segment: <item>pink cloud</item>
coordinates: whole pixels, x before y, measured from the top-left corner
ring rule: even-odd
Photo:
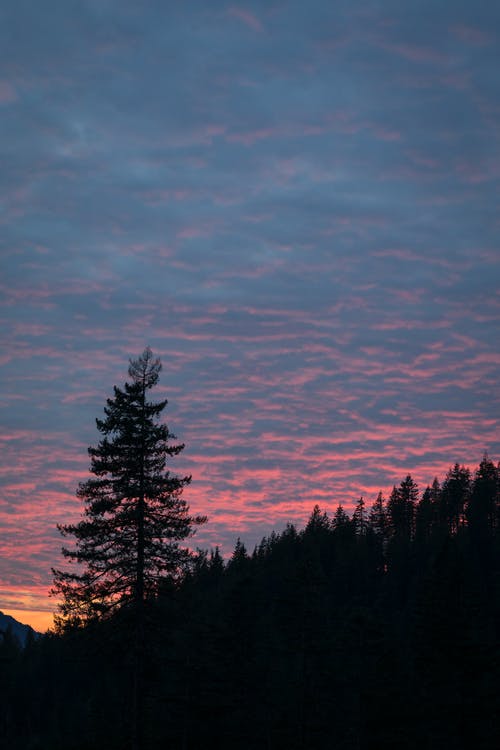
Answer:
[[[406,59],[416,63],[443,64],[449,62],[448,56],[433,47],[427,47],[419,45],[406,43],[399,44],[387,43],[383,43],[382,47]]]
[[[150,304],[133,303],[136,323],[129,328],[141,346],[141,328],[147,327],[148,335],[165,346],[166,377],[158,396],[167,395],[173,408],[171,425],[188,447],[173,467],[177,473],[193,473],[193,483],[185,492],[193,512],[208,513],[211,522],[193,539],[193,546],[221,545],[227,555],[238,533],[252,542],[289,521],[303,527],[316,501],[331,513],[340,500],[350,510],[362,494],[370,505],[380,489],[386,494],[410,472],[422,488],[437,475],[441,479],[455,460],[478,462],[484,449],[497,444],[498,422],[491,414],[487,419],[470,404],[466,408],[424,409],[415,395],[438,396],[450,388],[464,390],[472,384],[477,392],[500,364],[499,355],[484,348],[473,337],[448,331],[449,320],[431,324],[437,338],[408,358],[394,347],[408,329],[429,328],[429,320],[389,320],[388,335],[370,338],[381,319],[379,315],[366,329],[365,345],[353,347],[353,328],[341,312],[357,309],[371,321],[372,303],[357,291],[330,306],[320,322],[313,313],[269,305],[237,307],[246,322],[242,328],[230,302],[195,306],[187,304],[167,305],[156,312],[169,326],[157,322]],[[78,521],[83,506],[74,494],[79,481],[88,477],[87,444],[69,437],[16,429],[0,435],[5,458],[0,524],[3,530],[2,581],[13,590],[19,581],[19,594],[9,594],[9,605],[44,610],[50,581],[50,565],[62,565],[55,523]],[[87,354],[74,352],[73,369],[114,372],[119,383],[132,344],[129,340],[112,351],[95,355],[89,363]],[[189,363],[193,371],[206,373],[206,357],[217,363],[217,371],[203,379],[202,388],[191,388],[199,374],[190,381],[175,382]],[[403,246],[381,250],[379,255],[390,260],[424,260],[412,249]],[[81,398],[93,399],[96,393],[87,379]],[[422,302],[419,286],[404,300]],[[32,588],[25,587],[28,569]],[[457,306],[456,315],[464,317],[465,311]],[[69,393],[65,404],[71,404],[75,397]],[[29,529],[29,545],[22,539]],[[100,394],[99,410],[106,394]]]
[[[29,323],[23,323],[19,322],[14,325],[14,336],[31,336],[35,337],[44,336],[51,332],[51,327],[43,324]]]
[[[494,40],[494,35],[490,33],[471,26],[463,25],[456,25],[451,27],[450,31],[455,37],[468,44],[476,46],[486,46],[492,44]]]
[[[471,79],[471,75],[469,71],[464,72],[448,73],[439,77],[439,81],[443,86],[460,91],[464,91],[470,87]]]
[[[202,226],[187,226],[180,230],[176,234],[177,239],[193,239],[210,236],[211,229],[207,224]]]
[[[317,125],[305,125],[303,129],[303,135],[308,136],[321,135],[328,131],[325,126]]]
[[[10,82],[0,80],[0,104],[8,104],[13,102],[18,99],[17,93],[16,91]]]
[[[290,521],[303,527],[315,501],[332,513],[339,501],[351,510],[361,493],[369,505],[381,488],[387,496],[392,485],[411,472],[422,489],[436,476],[442,478],[451,464],[475,452],[480,456],[486,440],[494,439],[496,423],[492,418],[486,425],[473,410],[431,412],[427,413],[399,406],[382,410],[388,420],[368,418],[344,408],[339,418],[354,421],[348,428],[337,423],[337,431],[332,433],[326,429],[319,435],[308,434],[308,416],[302,413],[302,434],[285,434],[281,428],[266,431],[249,440],[255,414],[267,413],[286,422],[296,410],[290,392],[286,409],[264,399],[253,400],[252,414],[219,412],[217,421],[199,419],[197,426],[198,450],[189,443],[184,466],[195,477],[186,494],[193,511],[209,513],[211,526],[195,536],[194,545],[223,544],[227,555],[227,538],[242,534],[254,534],[257,526],[267,532]],[[10,484],[7,496],[17,499],[18,511],[14,519],[0,511],[1,525],[11,537],[8,544],[4,533],[4,562],[30,564],[30,559],[56,560],[61,542],[53,534],[49,540],[48,529],[58,521],[77,520],[82,506],[73,494],[78,482],[87,475],[87,458],[83,449],[77,457],[82,469],[47,467],[46,451],[41,451],[39,461],[27,461]],[[17,588],[13,584],[4,601],[26,611],[47,610],[47,590],[50,584],[48,568],[28,586]],[[246,395],[249,386],[235,385],[229,388],[206,387],[203,400],[212,401],[215,394],[226,402]],[[238,456],[237,446],[246,446],[246,456],[258,458],[261,446],[267,463],[247,462]],[[19,526],[29,523],[31,543],[19,546]],[[299,387],[307,383],[309,378],[291,376],[290,386]],[[423,377],[425,372],[415,373],[410,364],[406,368],[408,378]],[[321,369],[312,367],[308,373],[311,378],[322,375]],[[59,491],[45,492],[47,483],[61,487]],[[398,466],[388,460],[388,455],[396,455],[400,458]],[[43,484],[32,477],[43,473]],[[342,401],[341,388],[333,398]],[[301,466],[300,474],[291,468]],[[481,357],[487,365],[491,358]],[[19,440],[25,433],[16,432]],[[214,423],[220,430],[214,434]],[[354,370],[362,365],[354,362]]]
[[[405,302],[416,304],[420,303],[422,298],[425,293],[425,289],[395,289],[393,293],[395,297]]]
[[[388,141],[388,142],[401,140],[401,133],[397,131],[381,128],[375,130],[376,137],[381,140]]]
[[[406,153],[413,162],[419,166],[423,166],[429,169],[437,169],[440,165],[439,161],[435,157],[431,157],[425,154],[413,150]]]
[[[486,163],[481,163],[477,161],[472,162],[465,159],[460,159],[456,166],[456,171],[461,178],[466,182],[472,185],[480,184],[489,181],[498,179],[500,172],[500,167],[499,162],[493,160]]]
[[[248,27],[255,31],[260,33],[264,31],[263,26],[261,22],[254,14],[247,10],[243,8],[232,6],[227,11],[229,15],[239,19],[241,21]]]
[[[232,133],[227,135],[226,138],[228,142],[240,143],[246,146],[250,146],[261,140],[266,140],[275,137],[280,134],[276,129],[270,128],[262,128],[257,130],[237,133]]]

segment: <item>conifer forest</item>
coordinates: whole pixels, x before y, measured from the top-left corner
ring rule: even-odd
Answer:
[[[167,472],[166,463],[182,449],[160,418],[166,402],[147,401],[161,366],[148,349],[129,369],[130,381],[107,401],[105,419],[96,421],[102,440],[89,450],[92,477],[77,489],[86,509],[80,524],[59,527],[68,544],[62,556],[79,562],[76,573],[54,570],[54,592],[60,602],[54,630],[22,647],[8,631],[0,640],[0,745],[11,750],[197,750],[201,748],[365,750],[371,748],[422,750],[491,750],[500,735],[500,595],[500,468],[486,453],[474,471],[458,463],[423,489],[408,475],[386,496],[360,500],[350,515],[341,504],[329,514],[315,505],[305,527],[272,531],[251,551],[238,538],[231,556],[225,559],[219,549],[193,551],[188,539],[205,518],[191,515],[182,494],[190,479]]]

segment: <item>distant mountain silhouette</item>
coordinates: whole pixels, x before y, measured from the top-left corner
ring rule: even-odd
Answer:
[[[0,639],[3,639],[4,633],[10,630],[10,633],[14,636],[21,646],[24,646],[29,635],[31,632],[36,638],[41,634],[34,630],[31,626],[20,623],[14,618],[9,615],[7,615],[0,611]]]

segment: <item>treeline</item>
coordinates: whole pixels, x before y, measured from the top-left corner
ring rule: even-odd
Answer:
[[[145,680],[141,706],[144,728],[144,748],[198,749],[205,747],[363,750],[367,748],[441,750],[493,748],[499,736],[500,618],[500,469],[486,455],[474,473],[457,464],[421,493],[410,475],[385,499],[380,495],[370,507],[361,499],[350,517],[340,505],[331,517],[316,506],[303,531],[291,526],[262,540],[250,555],[239,539],[227,563],[217,551],[199,551],[181,582],[170,582],[147,607]],[[122,750],[129,747],[133,664],[133,614],[125,607],[118,614],[86,628],[47,636],[21,650],[8,635],[0,645],[0,745],[16,750]]]

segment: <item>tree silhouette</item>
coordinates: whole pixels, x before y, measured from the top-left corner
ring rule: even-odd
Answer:
[[[387,537],[388,525],[387,513],[385,503],[382,492],[379,492],[376,499],[371,508],[369,515],[369,526],[380,541],[385,541]]]
[[[270,748],[321,750],[325,748],[457,748],[491,749],[494,736],[500,736],[499,718],[500,528],[498,521],[498,467],[486,455],[474,475],[460,465],[451,468],[441,485],[437,479],[420,495],[410,476],[397,486],[387,508],[381,493],[371,508],[365,533],[359,533],[365,511],[361,501],[350,517],[340,505],[331,516],[316,506],[303,530],[290,526],[263,539],[249,555],[240,539],[226,563],[218,551],[199,550],[180,579],[162,577],[153,608],[145,597],[147,648],[143,673],[136,682],[144,699],[144,750],[168,747],[197,750],[215,737],[219,750]],[[131,738],[129,716],[140,718],[141,700],[132,713],[130,675],[134,648],[128,649],[130,614],[137,610],[133,596],[127,604],[85,628],[70,629],[38,639],[24,650],[0,636],[0,746],[15,750],[51,748],[55,750],[129,750]],[[131,747],[141,747],[137,730]]]
[[[448,472],[443,485],[441,497],[441,510],[442,522],[447,524],[451,533],[456,533],[460,526],[465,525],[465,511],[470,493],[470,472],[467,468],[456,463]]]
[[[63,548],[63,556],[85,566],[83,574],[54,570],[54,587],[51,593],[62,596],[58,625],[62,630],[69,625],[78,625],[104,618],[117,609],[127,608],[132,612],[135,632],[135,700],[141,700],[140,678],[144,639],[144,615],[145,603],[155,598],[166,579],[175,579],[179,577],[189,558],[189,552],[178,544],[194,533],[194,526],[204,523],[207,518],[189,515],[189,508],[182,496],[183,488],[190,483],[191,476],[178,477],[166,469],[167,460],[179,454],[184,448],[183,444],[170,444],[175,437],[164,423],[159,421],[168,400],[154,402],[147,399],[148,391],[157,384],[161,367],[160,359],[155,359],[148,347],[137,360],[131,360],[128,372],[131,379],[122,389],[114,386],[114,397],[107,400],[104,420],[96,419],[97,428],[103,437],[96,447],[89,447],[92,478],[80,484],[77,494],[85,503],[84,517],[78,524],[58,525],[61,535],[76,537],[76,545],[73,549]],[[134,712],[137,717],[142,711],[136,706]]]
[[[355,531],[358,536],[362,536],[366,535],[368,526],[368,515],[366,510],[365,503],[363,497],[360,498],[354,510],[352,518],[355,527]]]
[[[86,565],[82,574],[54,570],[54,593],[63,595],[59,607],[63,622],[79,623],[103,616],[116,608],[132,602],[140,608],[146,599],[154,597],[164,577],[177,577],[189,553],[179,547],[179,542],[192,535],[194,525],[205,523],[206,517],[189,515],[189,508],[182,496],[183,489],[192,477],[177,477],[166,470],[167,459],[181,453],[184,444],[169,444],[176,437],[158,420],[168,401],[151,402],[147,400],[147,391],[157,385],[161,364],[148,347],[137,360],[131,361],[128,373],[132,380],[126,383],[123,390],[114,386],[114,398],[107,400],[104,420],[96,419],[97,429],[104,436],[96,448],[89,447],[92,478],[80,484],[77,494],[85,503],[84,518],[77,524],[57,525],[62,535],[76,537],[76,548],[62,550],[65,557]]]
[[[393,535],[400,538],[408,539],[412,538],[414,530],[415,514],[416,506],[418,499],[418,487],[410,475],[407,475],[398,488],[394,487],[388,502],[387,508],[391,530]]]
[[[482,542],[493,533],[496,529],[499,518],[500,498],[500,483],[498,470],[485,452],[481,462],[475,474],[470,500],[467,507],[467,515],[471,531],[477,540]]]

